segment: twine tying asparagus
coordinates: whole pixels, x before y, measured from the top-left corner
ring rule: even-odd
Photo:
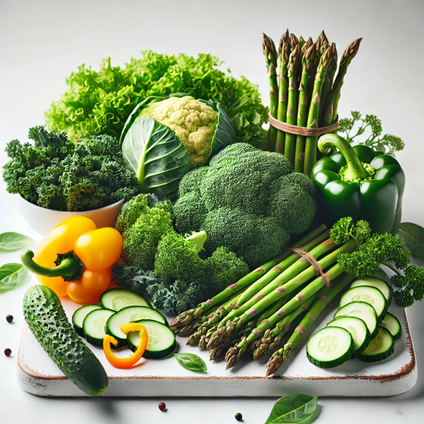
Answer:
[[[314,269],[317,275],[321,276],[323,279],[327,288],[331,287],[331,284],[327,274],[324,273],[322,268],[319,262],[308,252],[298,248],[294,247],[290,247],[286,249],[289,250],[296,254],[310,263],[310,264]]]
[[[269,113],[269,122],[271,126],[277,129],[286,133],[303,136],[319,136],[323,134],[334,132],[338,127],[338,120],[332,124],[324,127],[314,128],[303,127],[295,125],[288,124],[279,120],[275,118]]]

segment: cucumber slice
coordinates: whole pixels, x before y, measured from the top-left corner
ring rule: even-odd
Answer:
[[[109,309],[102,309],[96,309],[88,313],[83,322],[83,329],[85,336],[86,340],[90,343],[97,346],[102,346],[104,338],[106,334],[105,329],[106,323],[111,316],[116,312]]]
[[[369,344],[371,340],[371,336],[365,323],[362,319],[356,317],[350,316],[342,316],[333,320],[327,324],[327,326],[340,327],[345,329],[350,332],[355,346],[355,354],[359,353],[365,350]]]
[[[148,342],[146,350],[142,357],[156,359],[162,358],[173,352],[176,346],[176,337],[172,330],[167,326],[159,322],[151,320],[139,320],[137,322],[145,326],[148,336]],[[131,350],[135,351],[140,343],[140,337],[138,332],[132,332],[128,334],[128,344]]]
[[[382,327],[376,337],[372,339],[368,347],[361,353],[357,355],[357,358],[364,362],[375,362],[383,360],[387,358],[394,353],[394,341],[392,336],[388,330]]]
[[[383,320],[381,324],[381,326],[385,328],[390,332],[394,339],[395,340],[396,340],[401,337],[402,331],[401,325],[399,321],[395,316],[388,312]]]
[[[114,337],[122,344],[127,344],[127,336],[120,329],[122,325],[131,322],[137,322],[141,320],[153,320],[159,322],[164,325],[167,325],[167,321],[163,314],[152,308],[144,306],[129,306],[118,311],[109,318],[106,325],[106,332]]]
[[[350,289],[342,295],[340,300],[339,307],[342,307],[349,303],[357,301],[365,302],[370,304],[374,308],[379,319],[383,319],[387,311],[388,305],[386,299],[380,290],[374,287],[368,286],[359,286]]]
[[[351,285],[350,288],[352,288],[360,286],[371,286],[376,288],[380,290],[386,299],[389,306],[391,303],[393,292],[392,288],[384,281],[380,279],[372,277],[368,278],[355,280]]]
[[[116,288],[114,289],[110,289],[104,292],[99,299],[99,303],[102,308],[108,309],[112,309],[118,311],[126,307],[131,306],[145,306],[150,307],[150,305],[146,299],[139,295],[134,293],[129,290],[125,289]]]
[[[85,335],[83,329],[83,322],[88,313],[96,309],[101,309],[100,305],[95,304],[91,304],[89,305],[85,305],[81,307],[76,310],[75,311],[72,316],[72,321],[74,328],[79,335],[83,337],[85,337]]]
[[[334,315],[334,319],[341,316],[353,316],[362,319],[365,323],[372,338],[378,334],[380,323],[377,317],[375,310],[369,303],[357,301],[353,301],[338,309]]]
[[[325,327],[317,332],[311,337],[306,346],[307,356],[310,362],[315,365],[322,368],[331,368],[342,364],[352,357],[355,347],[351,334],[346,329],[338,327]]]

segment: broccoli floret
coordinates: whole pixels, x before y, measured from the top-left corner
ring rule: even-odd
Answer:
[[[185,237],[173,231],[164,235],[160,240],[158,244],[154,264],[155,275],[164,281],[165,284],[170,284],[175,280],[190,281],[198,279],[203,277],[205,272],[205,262],[200,258],[199,253],[203,248],[204,243],[206,239],[206,234],[204,231],[195,233],[187,237]]]
[[[218,247],[209,258],[206,259],[206,263],[207,269],[205,278],[208,284],[209,288],[213,295],[223,290],[230,285],[236,282],[244,276],[249,273],[249,265],[236,255],[236,254],[225,247]]]
[[[281,154],[259,150],[246,143],[235,143],[223,149],[211,159],[209,166],[205,167],[208,171],[202,170],[201,178],[195,175],[191,178],[191,170],[185,177],[191,184],[185,184],[180,191],[180,196],[174,206],[175,216],[175,228],[180,232],[206,230],[208,239],[205,245],[206,251],[210,256],[217,247],[225,246],[244,259],[252,268],[263,264],[279,254],[290,242],[290,238],[308,230],[316,214],[316,194],[314,184],[307,175],[295,172],[285,157]]]
[[[199,231],[207,213],[207,210],[203,200],[196,191],[191,191],[177,201],[174,206],[175,224],[180,233],[184,234],[193,231]]]
[[[190,192],[199,192],[201,182],[204,176],[208,173],[209,169],[208,167],[199,167],[184,175],[179,184],[178,191],[178,196],[180,197]]]
[[[160,207],[155,207],[151,208],[145,206],[146,210],[138,218],[133,225],[126,229],[123,235],[123,248],[122,250],[125,262],[129,265],[133,265],[146,270],[153,270],[154,266],[156,249],[161,238],[169,232],[174,232],[171,215],[168,211]]]
[[[298,184],[287,180],[289,176],[284,176],[272,182],[270,188],[269,215],[276,218],[280,217],[280,223],[289,234],[300,234],[308,229],[316,213],[316,202],[313,197]]]

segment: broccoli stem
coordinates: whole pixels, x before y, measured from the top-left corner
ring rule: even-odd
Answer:
[[[185,240],[188,241],[195,246],[197,250],[200,253],[203,249],[204,251],[204,243],[205,243],[207,239],[207,235],[205,231],[201,231],[197,232],[194,232],[190,235],[185,237]]]

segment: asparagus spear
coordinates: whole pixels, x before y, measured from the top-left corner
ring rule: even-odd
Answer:
[[[278,56],[279,58],[279,66],[280,70],[279,75],[279,99],[278,104],[277,119],[282,122],[286,122],[287,103],[288,93],[288,64],[290,52],[290,38],[288,30],[283,35],[280,40]],[[278,131],[276,141],[276,146],[275,151],[279,153],[283,153],[284,149],[285,133],[282,131]]]
[[[333,286],[329,289],[323,289],[318,297],[314,302],[309,312],[301,321],[284,346],[284,347],[274,352],[268,362],[266,376],[270,378],[284,362],[302,338],[303,335],[308,329],[324,309],[326,305],[346,287],[347,287],[354,278],[352,275],[344,273],[335,281]]]
[[[338,113],[338,105],[340,97],[341,90],[348,67],[353,59],[356,55],[358,51],[362,38],[359,38],[351,43],[346,49],[342,56],[340,63],[338,72],[333,86],[332,93],[333,111],[332,122],[336,121]]]
[[[311,74],[312,67],[316,52],[316,47],[313,43],[304,53],[302,59],[302,73],[299,88],[299,96],[297,120],[297,126],[306,127],[308,114],[309,100],[307,94],[308,84]],[[305,136],[296,135],[296,144],[294,160],[294,169],[298,172],[303,172],[304,149],[305,141]]]
[[[329,65],[329,69],[325,77],[322,89],[321,100],[322,98],[322,104],[320,108],[320,117],[319,121],[320,123],[319,127],[327,126],[332,123],[332,115],[333,109],[332,105],[331,92],[333,81],[337,68],[337,49],[335,43],[332,43],[331,45],[333,53],[333,59]]]
[[[318,128],[319,114],[321,99],[321,93],[324,79],[333,58],[333,50],[330,45],[321,57],[315,77],[314,84],[308,116],[307,127],[310,128]],[[305,150],[304,173],[310,175],[313,166],[317,159],[317,136],[307,136],[305,144]]]
[[[296,309],[285,317],[280,321],[272,328],[266,330],[262,338],[259,338],[255,344],[255,348],[253,352],[253,359],[257,359],[262,356],[268,353],[273,351],[280,344],[282,337],[290,331],[291,326],[296,319],[297,318],[308,310],[316,298],[316,296],[312,296],[312,297],[305,301],[300,307]]]
[[[297,275],[286,283],[276,288],[264,297],[251,308],[246,311],[244,307],[232,312],[236,315],[232,320],[226,320],[223,326],[219,327],[211,337],[207,347],[208,351],[221,343],[225,343],[232,338],[232,334],[268,307],[275,302],[306,283],[309,279],[313,278],[316,272],[314,268],[311,266]],[[340,253],[353,251],[358,244],[353,240],[350,240],[329,254],[318,262],[323,269],[325,269],[333,264]],[[314,285],[324,284],[324,280],[321,276],[319,281]],[[276,314],[290,312],[284,308]],[[288,302],[291,306],[294,304],[293,299]],[[257,332],[258,337],[263,334]],[[336,271],[330,271],[332,275]],[[277,323],[276,319],[273,324]],[[301,296],[298,293],[297,297]]]
[[[308,299],[315,294],[326,285],[323,277],[318,277],[310,283],[303,289],[292,299],[283,306],[280,310],[263,322],[251,332],[248,336],[244,338],[238,343],[227,351],[225,358],[227,362],[227,366],[226,369],[232,368],[245,352],[250,344],[261,336],[268,329],[273,327],[287,315],[292,312]],[[325,273],[330,281],[332,281],[344,272],[342,269],[337,263]],[[352,240],[343,246],[350,245],[353,251],[357,244]],[[235,328],[237,329],[237,324]]]
[[[262,42],[263,51],[268,72],[268,76],[270,93],[270,113],[273,117],[277,118],[278,98],[278,86],[276,70],[277,68],[277,53],[275,45],[272,39],[263,33],[263,44]],[[275,128],[270,125],[268,132],[268,150],[273,151],[275,150],[277,131]]]
[[[289,83],[288,92],[288,101],[286,118],[286,122],[289,124],[296,125],[297,121],[298,93],[298,77],[301,59],[301,49],[300,44],[296,44],[296,46],[289,56],[288,71],[288,79]],[[284,154],[285,156],[293,166],[294,163],[294,157],[296,136],[287,132],[285,137]]]

